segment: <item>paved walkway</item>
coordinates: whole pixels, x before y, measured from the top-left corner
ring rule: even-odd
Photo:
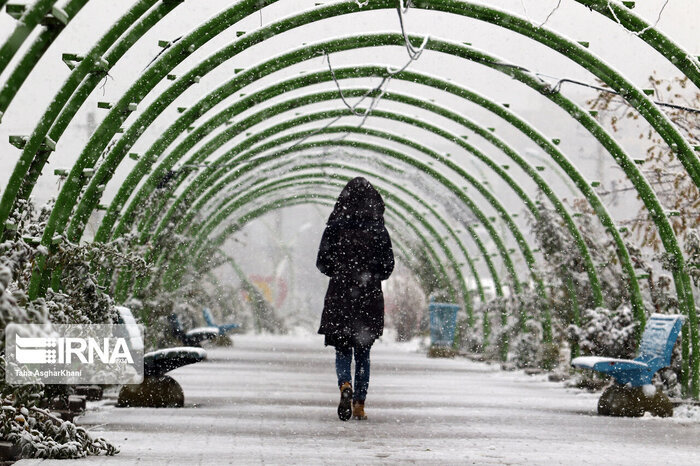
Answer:
[[[122,452],[116,456],[84,459],[78,464],[320,464],[350,464],[412,462],[422,464],[700,464],[700,421],[689,419],[623,419],[599,417],[595,413],[597,396],[568,389],[537,376],[501,372],[493,366],[463,360],[434,360],[401,345],[377,343],[372,353],[372,378],[367,405],[368,421],[339,422],[336,415],[337,392],[332,364],[333,352],[315,336],[306,338],[237,336],[235,347],[209,349],[209,361],[179,369],[172,374],[184,387],[187,407],[180,409],[118,409],[106,401],[77,422],[94,427],[90,430],[118,444]]]

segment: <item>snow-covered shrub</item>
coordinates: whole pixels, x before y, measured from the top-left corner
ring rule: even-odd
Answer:
[[[388,324],[395,326],[397,341],[407,341],[418,335],[421,330],[421,324],[427,308],[427,299],[417,280],[405,271],[401,270],[395,272],[386,283],[385,299]]]
[[[462,318],[458,318],[456,331],[457,335],[458,349],[464,351],[475,353],[483,352],[482,337],[482,321],[480,317],[475,315],[474,321],[474,325],[470,327],[468,324],[466,317]]]
[[[636,344],[635,335],[638,325],[634,318],[633,312],[628,305],[624,305],[614,310],[603,308],[587,309],[582,313],[580,326],[570,325],[568,329],[571,340],[578,343],[582,353],[586,355],[605,356],[619,358],[634,358],[636,350]]]
[[[415,272],[415,278],[419,283],[424,295],[438,302],[448,302],[451,300],[449,291],[450,287],[449,278],[439,273],[435,267],[427,248],[421,244],[416,244],[409,249],[413,252],[411,269]]]
[[[9,323],[29,324],[107,322],[113,315],[114,307],[111,298],[96,283],[88,262],[90,257],[99,257],[100,246],[81,247],[68,243],[62,245],[52,256],[46,248],[34,244],[41,235],[51,206],[44,207],[37,212],[29,202],[21,201],[22,209],[14,212],[10,220],[15,228],[0,245],[0,338],[4,340],[4,330]],[[0,437],[16,443],[20,448],[22,457],[61,458],[76,458],[88,455],[116,453],[116,448],[102,439],[94,439],[83,429],[55,417],[35,405],[40,401],[67,394],[68,386],[58,385],[9,385],[5,383],[4,346],[0,351],[0,400],[2,407],[0,414]],[[35,260],[40,256],[48,256],[49,265],[61,264],[63,280],[59,290],[48,289],[44,297],[30,301],[27,292]]]
[[[670,366],[659,370],[654,376],[653,381],[654,385],[660,386],[667,395],[673,397],[681,397],[682,395],[681,379],[682,363],[681,339],[678,339],[673,349]]]
[[[38,407],[39,400],[54,396],[55,391],[41,385],[24,385],[10,386],[5,383],[5,356],[0,354],[0,437],[17,445],[22,458],[45,458],[72,459],[101,454],[112,455],[118,453],[118,449],[102,438],[94,438],[83,428],[58,418],[47,411]]]
[[[479,309],[482,319],[486,318],[488,329],[488,334],[482,343],[485,357],[491,360],[503,360],[507,355],[506,353],[507,347],[515,331],[516,319],[508,315],[509,307],[511,304],[509,298],[505,297],[496,297],[480,305]]]
[[[693,282],[696,287],[700,286],[700,235],[697,229],[692,229],[687,232],[687,237],[684,248],[687,255],[686,266],[687,271]]]
[[[541,323],[529,318],[525,323],[525,327],[524,331],[518,333],[512,341],[513,362],[517,368],[525,368],[540,367],[542,362],[543,352],[542,338],[543,334]]]

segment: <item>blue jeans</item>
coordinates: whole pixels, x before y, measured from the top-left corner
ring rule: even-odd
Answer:
[[[371,344],[370,346],[340,347],[336,347],[336,369],[339,387],[345,382],[352,382],[351,375],[351,366],[354,350],[355,364],[355,377],[353,395],[353,401],[365,402],[369,383],[370,373],[370,354]]]

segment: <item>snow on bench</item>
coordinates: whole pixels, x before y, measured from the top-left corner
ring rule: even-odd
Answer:
[[[118,398],[117,406],[124,407],[182,407],[184,403],[184,394],[179,384],[166,374],[174,369],[206,359],[207,354],[205,350],[198,347],[184,346],[163,349],[149,352],[144,355],[144,381],[138,385],[124,385],[120,391]],[[195,329],[182,334],[184,341],[202,341],[198,338],[203,335],[218,335],[218,329],[207,328]],[[117,305],[118,321],[123,324],[135,324],[136,322],[130,309]],[[139,332],[129,332],[129,346],[143,348],[144,344],[143,339]]]
[[[206,327],[200,327],[192,329],[188,331],[184,330],[177,314],[173,313],[168,316],[168,318],[171,328],[172,335],[179,340],[186,346],[194,346],[199,347],[202,341],[216,339],[219,335],[219,328],[210,326]]]
[[[144,376],[160,376],[174,369],[206,359],[206,352],[203,348],[181,347],[175,347],[149,352],[144,355]]]
[[[674,346],[683,323],[683,315],[671,315],[653,314],[647,321],[639,351],[639,355],[633,360],[591,356],[578,357],[571,361],[571,365],[577,368],[591,369],[603,373],[610,374],[618,384],[638,387],[650,384],[653,376],[659,369],[669,366]]]

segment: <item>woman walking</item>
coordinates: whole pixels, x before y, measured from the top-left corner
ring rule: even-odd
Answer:
[[[317,258],[317,268],[330,279],[318,333],[325,335],[325,344],[336,348],[336,371],[341,395],[337,414],[342,421],[352,418],[365,420],[364,406],[370,377],[370,350],[374,340],[383,334],[384,320],[384,303],[381,282],[390,276],[395,265],[391,241],[383,221],[384,203],[380,194],[365,178],[358,177],[351,180],[342,191],[328,220],[321,242]],[[351,376],[351,365],[354,353],[355,370],[354,391]]]

